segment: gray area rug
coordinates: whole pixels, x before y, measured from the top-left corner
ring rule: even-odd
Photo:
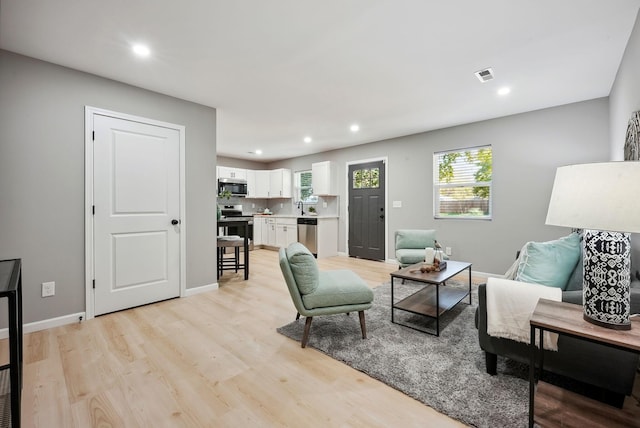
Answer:
[[[478,334],[473,320],[477,303],[477,286],[473,287],[471,307],[467,298],[440,318],[440,337],[416,331],[410,328],[391,323],[390,300],[390,283],[385,283],[374,290],[375,298],[373,307],[366,312],[367,339],[362,341],[357,314],[314,317],[308,345],[416,399],[440,412],[471,426],[484,427],[526,427],[528,422],[528,366],[498,357],[498,376],[489,376],[485,370],[484,354],[478,343]],[[396,321],[414,324],[421,328],[433,327],[435,322],[396,309]],[[282,334],[297,341],[301,341],[304,325],[304,318],[276,329]],[[408,282],[403,286],[396,280],[394,288],[396,298],[417,291],[421,284]],[[446,287],[468,287],[468,283],[448,281]]]

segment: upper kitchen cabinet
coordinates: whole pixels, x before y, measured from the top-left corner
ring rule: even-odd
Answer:
[[[247,180],[247,170],[238,168],[233,168],[229,167],[219,166],[217,169],[218,178],[223,178],[240,179]]]
[[[264,170],[241,170],[233,168],[223,167],[219,167],[220,170],[224,169],[226,174],[231,170],[236,173],[233,177],[226,177],[220,174],[218,178],[246,179],[247,185],[247,198],[261,199],[274,198],[292,198],[292,175],[290,169]],[[242,177],[238,174],[240,171],[244,174]]]
[[[264,199],[269,198],[270,184],[270,171],[266,170],[247,170],[247,183],[248,193],[247,197],[252,198],[257,198]]]
[[[247,183],[247,193],[246,197],[249,198],[256,198],[256,171],[252,170],[246,170],[247,178],[246,177]]]
[[[335,162],[327,161],[312,164],[312,182],[313,194],[321,196],[326,195],[334,196],[338,194],[337,189],[337,170]]]
[[[269,198],[292,198],[292,175],[290,169],[277,169],[275,170],[271,170],[269,175],[270,179],[269,188]]]

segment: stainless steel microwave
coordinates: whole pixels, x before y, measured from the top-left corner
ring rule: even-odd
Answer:
[[[243,179],[227,178],[219,178],[218,181],[218,194],[228,191],[234,196],[238,196],[243,197],[247,195],[247,181]]]

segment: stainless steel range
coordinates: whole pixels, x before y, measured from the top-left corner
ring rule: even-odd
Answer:
[[[232,217],[235,219],[248,220],[248,227],[249,249],[252,250],[254,249],[253,238],[253,215],[244,215],[242,209],[242,205],[225,205],[221,207],[221,215],[228,218]],[[244,228],[238,227],[228,227],[226,232],[230,235],[236,235],[244,237]]]

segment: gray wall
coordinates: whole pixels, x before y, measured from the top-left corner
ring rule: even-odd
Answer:
[[[635,25],[629,40],[614,83],[610,95],[610,160],[623,160],[624,156],[623,147],[624,147],[627,124],[632,112],[640,110],[640,20],[636,19]]]
[[[262,162],[249,160],[217,156],[217,160],[216,164],[219,166],[223,166],[235,168],[239,168],[255,170],[263,170],[267,169],[267,164]]]
[[[393,231],[402,228],[435,228],[439,241],[453,249],[452,258],[472,262],[476,271],[498,274],[504,273],[513,261],[516,252],[527,240],[544,241],[570,233],[569,229],[544,225],[556,168],[567,164],[607,160],[609,152],[608,98],[593,100],[424,133],[278,162],[270,163],[269,168],[286,167],[295,170],[308,169],[314,161],[330,160],[338,162],[340,198],[340,237],[339,250],[345,253],[346,209],[346,162],[387,156],[388,195],[387,206],[388,231],[387,238],[388,258],[394,258]],[[434,151],[454,149],[491,143],[493,150],[493,221],[433,219],[432,160]],[[402,201],[402,208],[392,208],[392,201]]]
[[[610,160],[621,160],[625,158],[623,151],[628,120],[633,112],[640,110],[640,18],[637,18],[614,83],[610,95],[610,122],[611,126],[610,135]],[[640,234],[633,234],[632,239],[632,267],[634,273],[640,270]]]
[[[183,125],[186,129],[186,225],[187,288],[215,283],[215,192],[216,110],[81,72],[0,50],[0,179],[0,259],[23,258],[24,322],[32,322],[85,311],[84,264],[84,109],[86,105]],[[41,282],[56,281],[56,296],[41,298]]]

